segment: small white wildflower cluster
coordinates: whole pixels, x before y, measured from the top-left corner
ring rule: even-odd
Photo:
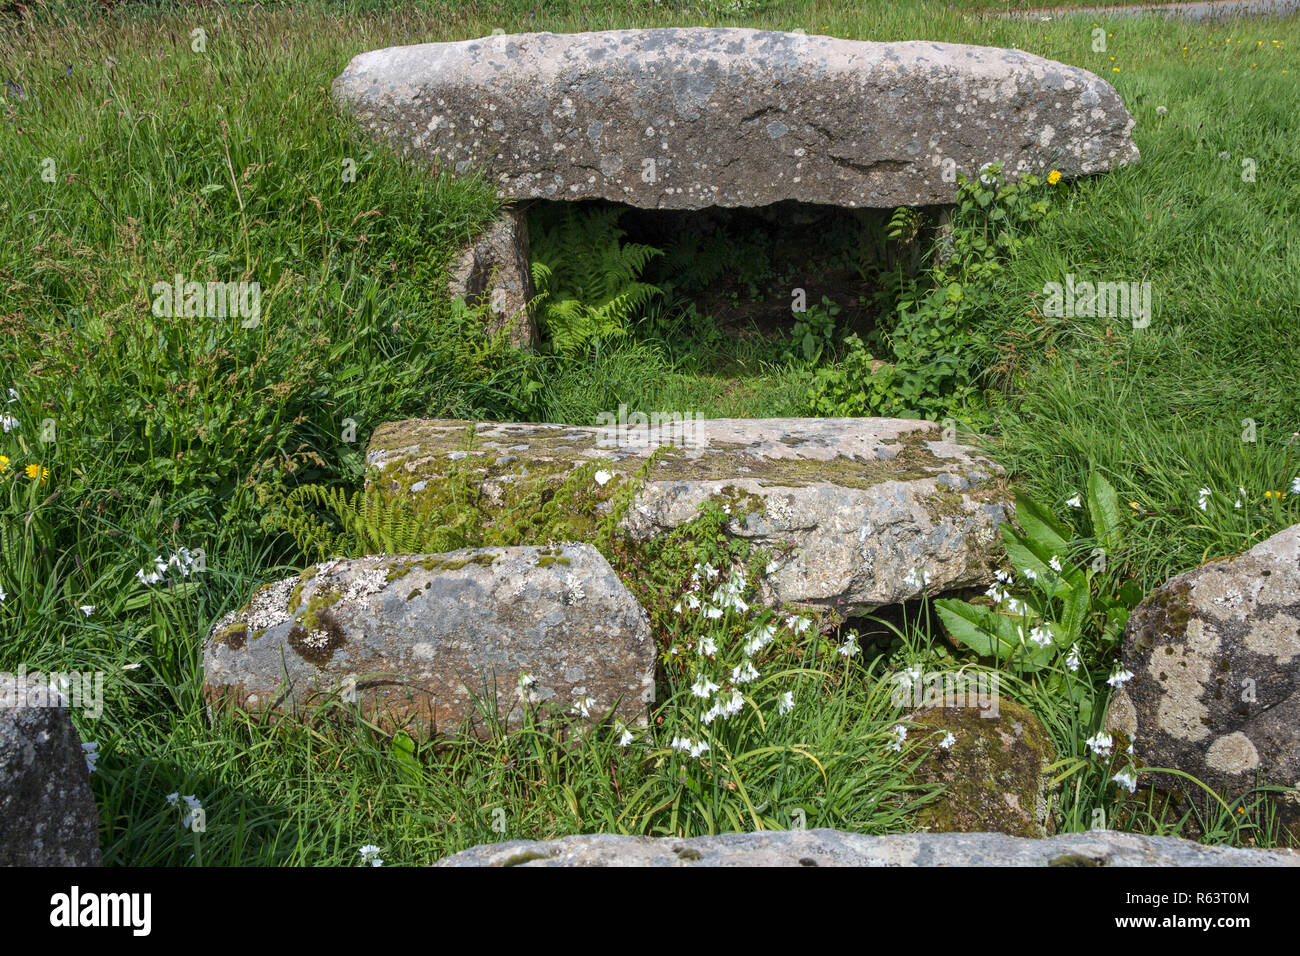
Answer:
[[[789,615],[783,624],[762,614],[755,617],[747,630],[741,631],[753,609],[745,599],[748,580],[740,567],[725,573],[707,562],[695,564],[688,590],[673,610],[686,618],[682,624],[699,628],[694,638],[693,681],[689,686],[689,700],[699,702],[700,710],[690,719],[695,731],[672,736],[671,749],[698,759],[709,752],[708,729],[742,714],[747,703],[757,707],[742,689],[762,678],[757,658],[786,629],[791,636],[805,633],[813,622],[803,615]],[[776,710],[781,716],[790,713],[795,707],[794,692],[788,689],[775,697]],[[669,656],[682,656],[684,647],[670,648]]]
[[[708,597],[708,604],[700,600],[701,590],[705,583],[716,580],[721,573],[709,563],[697,563],[692,574],[690,589],[674,607],[674,612],[680,615],[687,610],[701,610],[707,619],[720,619],[729,609],[743,615],[749,611],[749,604],[742,599],[747,583],[743,571],[734,568],[726,581],[718,585]]]
[[[1048,628],[1041,626],[1036,626],[1031,629],[1028,640],[1040,648],[1049,646],[1053,641],[1053,636]]]
[[[925,587],[929,586],[932,580],[930,573],[923,568],[917,567],[910,570],[904,579],[904,583],[915,590],[920,590]]]
[[[80,745],[86,762],[88,772],[95,773],[97,765],[99,744],[95,742],[85,742]]]
[[[1129,760],[1128,768],[1115,774],[1112,779],[1117,785],[1131,793],[1135,792],[1137,779],[1137,771],[1134,762],[1134,750],[1135,738],[1130,740],[1129,744],[1126,750]]]
[[[1099,732],[1086,740],[1085,743],[1094,755],[1101,757],[1108,757],[1111,755],[1113,746],[1113,739],[1110,734],[1102,733]]]
[[[201,802],[193,795],[180,796],[179,793],[170,793],[166,798],[169,805],[174,808],[179,806],[180,801],[184,801],[188,811],[182,820],[180,826],[182,830],[190,830],[196,815],[202,812]]]
[[[895,752],[901,752],[903,745],[907,738],[907,729],[901,724],[897,724],[892,730],[892,738],[887,746],[887,750]]]
[[[1113,687],[1118,688],[1134,677],[1133,673],[1121,667],[1116,670],[1107,680],[1107,684]]]
[[[8,433],[19,428],[19,423],[17,419],[7,414],[0,414],[0,428],[4,433]],[[6,405],[14,402],[18,400],[18,394],[13,388],[9,388],[8,391],[9,398],[5,402]]]
[[[146,585],[154,585],[163,580],[168,570],[173,567],[179,570],[184,578],[189,576],[194,560],[189,549],[182,547],[165,561],[160,555],[153,558],[154,570],[149,572],[142,568],[136,572],[136,578]]]
[[[1125,752],[1128,758],[1126,767],[1116,772],[1111,779],[1119,787],[1131,793],[1136,792],[1137,770],[1134,762],[1134,741],[1131,740]],[[1099,731],[1085,740],[1085,745],[1095,757],[1108,760],[1113,756],[1115,742],[1112,735],[1103,731]],[[1128,673],[1122,671],[1118,674]]]
[[[688,738],[682,737],[674,737],[670,745],[671,749],[687,754],[694,758],[698,758],[702,756],[710,750],[709,744],[705,741],[693,741]]]
[[[384,861],[379,857],[380,847],[372,845],[361,846],[358,851],[362,861],[363,865],[367,864],[372,867],[380,867],[384,865]]]

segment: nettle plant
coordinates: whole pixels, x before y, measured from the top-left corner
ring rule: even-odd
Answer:
[[[1122,515],[1115,490],[1101,474],[1093,471],[1087,482],[1086,505],[1076,497],[1069,503],[1085,512],[1092,529],[1089,535],[1080,534],[1026,494],[1016,495],[1016,517],[1020,530],[1004,522],[999,529],[1013,573],[1001,571],[985,595],[992,604],[977,604],[955,599],[936,599],[933,605],[953,639],[1014,674],[1040,678],[1048,691],[1061,693],[1078,707],[1081,724],[1089,724],[1096,708],[1094,681],[1089,678],[1088,663],[1102,661],[1118,644],[1131,609],[1142,599],[1141,587],[1134,580],[1116,586],[1116,557],[1123,545]]]
[[[959,411],[976,399],[979,362],[989,349],[988,318],[995,305],[994,284],[1005,265],[1035,240],[1034,225],[1050,213],[1040,178],[1029,174],[1012,183],[1001,180],[1001,163],[991,163],[975,179],[960,178],[950,232],[932,253],[930,265],[918,275],[908,275],[900,263],[880,276],[879,300],[894,318],[883,322],[866,343],[856,335],[845,339],[846,355],[840,365],[819,370],[806,396],[810,410],[819,415],[875,415],[940,418]],[[919,234],[918,213],[903,207],[892,216],[886,235],[892,240],[904,241]]]
[[[793,345],[804,360],[815,364],[823,355],[833,352],[836,317],[841,311],[841,307],[827,296],[822,296],[820,303],[814,305],[805,312],[797,314],[791,335]]]

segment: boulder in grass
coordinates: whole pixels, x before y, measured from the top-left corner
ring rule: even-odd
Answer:
[[[786,602],[859,614],[922,595],[990,584],[999,544],[995,526],[1009,513],[1010,499],[996,464],[967,447],[945,440],[934,422],[895,419],[754,419],[639,421],[591,426],[478,422],[467,446],[467,421],[416,420],[383,424],[373,434],[367,454],[372,488],[419,503],[446,497],[449,473],[467,475],[482,492],[489,511],[506,516],[520,494],[539,483],[558,486],[580,466],[602,460],[592,492],[612,501],[625,483],[643,480],[620,523],[634,543],[652,540],[696,517],[705,501],[730,509],[728,531],[774,553],[776,567],[762,579],[763,599],[774,606]]]
[[[39,675],[5,675],[0,675],[0,866],[98,866],[100,862],[97,809],[90,786],[86,755],[66,709],[66,700]]]
[[[492,721],[509,730],[518,727],[526,711],[545,705],[595,720],[610,714],[627,724],[643,724],[654,695],[655,649],[645,614],[596,549],[583,543],[557,546],[471,549],[435,555],[393,555],[324,562],[257,591],[247,606],[219,621],[204,649],[205,690],[211,699],[247,709],[300,713],[333,695],[358,703],[363,711],[386,726],[425,732],[454,732],[467,721],[479,733]]]
[[[1134,676],[1113,693],[1108,712],[1108,728],[1132,743],[1137,765],[1181,770],[1234,799],[1243,798],[1248,808],[1260,786],[1283,788],[1270,796],[1280,822],[1300,840],[1300,524],[1272,536],[1241,555],[1211,562],[1176,576],[1149,595],[1128,617],[1121,663]],[[1178,789],[1200,803],[1204,794],[1173,774],[1139,774],[1140,783],[1163,790]]]

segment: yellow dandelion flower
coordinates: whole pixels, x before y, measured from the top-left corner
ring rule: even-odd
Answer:
[[[1060,181],[1061,177],[1061,173],[1057,170],[1053,169],[1049,173],[1047,180],[1049,184],[1054,185]]]
[[[25,467],[24,471],[27,477],[34,480],[39,479],[42,485],[48,477],[49,473],[49,469],[34,464],[30,464]]]
[[[10,463],[10,459],[5,456],[0,455],[0,474],[2,474],[8,470],[8,466]]]

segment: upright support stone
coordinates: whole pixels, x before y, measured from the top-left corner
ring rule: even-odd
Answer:
[[[511,206],[504,209],[500,218],[477,240],[462,250],[452,267],[448,290],[453,297],[462,296],[469,305],[488,304],[492,317],[486,329],[493,334],[508,328],[511,342],[518,348],[530,349],[536,343],[537,332],[531,305],[534,294],[529,260],[526,212],[521,207]]]

